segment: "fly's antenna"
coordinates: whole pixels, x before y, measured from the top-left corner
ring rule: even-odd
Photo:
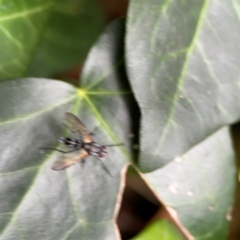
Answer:
[[[125,144],[122,143],[118,143],[120,144],[116,144],[104,145],[104,146],[108,147],[121,146]]]
[[[113,176],[112,175],[107,168],[103,162],[100,158],[97,159],[101,162],[104,169],[112,178]]]

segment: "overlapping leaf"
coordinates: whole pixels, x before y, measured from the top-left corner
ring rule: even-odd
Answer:
[[[233,201],[235,185],[235,172],[234,153],[232,149],[231,138],[228,127],[221,129],[180,157],[179,157],[164,167],[150,173],[144,174],[145,179],[149,185],[156,193],[166,206],[176,222],[180,222],[180,224],[184,226],[183,230],[189,239],[196,239],[213,240],[217,239],[222,240],[226,239],[228,231],[229,222],[231,219],[231,213]]]
[[[239,106],[240,102],[239,87],[240,48],[236,43],[240,41],[238,6],[238,2],[225,0],[220,2],[215,0],[197,1],[160,1],[152,0],[147,3],[133,0],[130,9],[128,21],[127,52],[129,78],[136,96],[141,107],[142,117],[142,128],[140,168],[145,171],[154,170],[168,163],[223,126],[238,120],[240,115]]]
[[[213,0],[203,1],[133,1],[130,6],[127,29],[128,34],[126,39],[127,71],[133,90],[141,110],[141,129],[139,166],[142,171],[147,173],[142,175],[158,196],[169,209],[175,219],[182,225],[186,235],[191,239],[225,239],[230,217],[228,213],[232,205],[233,194],[235,185],[235,168],[229,133],[224,126],[238,120],[240,115],[239,106],[239,73],[240,49],[236,43],[240,41],[238,9],[239,5],[237,1],[217,1]]]

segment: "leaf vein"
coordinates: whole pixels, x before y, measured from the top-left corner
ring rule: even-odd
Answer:
[[[99,112],[88,97],[86,96],[88,95],[84,94],[83,97],[86,101],[90,108],[93,112],[95,115],[95,116],[99,121],[102,125],[106,131],[113,140],[115,143],[119,143],[120,142],[119,140],[111,130],[108,125],[103,118]],[[120,148],[126,157],[127,158],[130,160],[131,159],[129,154],[128,153],[125,149],[126,148],[124,148],[120,146],[119,148]]]
[[[51,2],[50,3],[40,6],[27,10],[13,14],[6,16],[0,18],[0,23],[3,22],[11,20],[18,18],[25,17],[29,15],[32,15],[33,14],[42,12],[52,7],[54,4],[55,3]]]
[[[179,98],[179,94],[182,88],[183,83],[184,81],[184,77],[186,73],[187,67],[189,63],[191,55],[197,42],[198,37],[200,33],[201,27],[202,26],[209,2],[209,0],[205,0],[202,8],[196,30],[191,43],[186,54],[186,59],[183,66],[178,82],[175,93],[174,94],[173,99],[168,118],[164,127],[156,148],[152,156],[156,155],[163,142],[164,142],[168,133],[170,125],[172,122],[174,115],[177,103]]]
[[[1,125],[10,124],[14,122],[27,120],[29,118],[35,116],[44,112],[55,108],[58,107],[58,106],[68,102],[69,101],[70,101],[76,97],[76,95],[74,94],[69,97],[63,100],[58,102],[58,103],[51,105],[38,111],[31,113],[27,115],[16,118],[11,120],[7,120],[2,122],[0,122],[0,127]]]
[[[15,38],[14,37],[4,26],[0,25],[0,29],[6,37],[20,49],[22,49],[20,50],[24,49],[24,45],[19,41]]]

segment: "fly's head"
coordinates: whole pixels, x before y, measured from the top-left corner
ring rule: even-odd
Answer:
[[[107,152],[107,147],[105,146],[101,146],[101,150],[98,155],[99,158],[102,158],[106,156]]]

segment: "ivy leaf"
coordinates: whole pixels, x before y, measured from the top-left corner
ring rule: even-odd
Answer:
[[[162,167],[206,138],[222,127],[239,119],[239,106],[240,102],[239,81],[240,48],[235,43],[240,41],[239,22],[237,11],[237,3],[225,0],[220,3],[211,0],[207,1],[192,1],[188,0],[184,2],[174,1],[159,1],[153,0],[146,2],[133,0],[130,9],[128,21],[128,33],[126,42],[127,50],[127,59],[128,73],[132,87],[141,109],[142,118],[141,129],[141,139],[140,166],[143,171],[150,171]]]
[[[82,81],[82,88],[78,89],[64,82],[42,79],[20,79],[2,82],[0,90],[1,109],[0,124],[0,147],[1,151],[0,172],[0,222],[1,230],[0,239],[52,239],[117,239],[119,235],[115,220],[120,204],[123,187],[124,173],[129,162],[132,157],[131,144],[128,133],[132,133],[133,122],[128,103],[133,101],[132,96],[127,84],[122,64],[123,54],[121,50],[123,45],[124,27],[123,22],[116,22],[108,28],[99,40],[91,52],[85,66]],[[51,171],[51,165],[63,155],[59,152],[53,151],[46,154],[39,154],[39,148],[46,147],[56,147],[58,137],[63,135],[63,123],[64,113],[69,111],[73,112],[81,119],[89,130],[95,132],[94,138],[97,143],[104,144],[124,143],[123,146],[108,148],[108,155],[104,162],[110,172],[112,177],[105,172],[100,161],[95,157],[88,157],[83,170],[78,163],[65,171]],[[102,59],[101,64],[95,59]]]
[[[94,0],[82,0],[78,1],[74,0],[69,1],[63,0],[59,0],[55,6],[48,22],[41,36],[39,43],[35,49],[35,53],[28,70],[28,75],[38,77],[50,77],[54,74],[63,72],[70,69],[70,68],[83,61],[86,57],[89,50],[97,38],[103,28],[103,12],[99,5]]]
[[[64,71],[77,64],[86,57],[87,52],[99,33],[102,27],[103,19],[102,12],[95,1],[89,1],[83,0],[79,1],[71,0],[72,1],[64,0],[57,1],[53,0],[27,0],[23,1],[9,0],[1,3],[0,12],[1,17],[0,36],[0,46],[1,50],[0,63],[0,80],[12,79],[26,76],[45,77]]]
[[[45,25],[54,4],[55,0],[40,0],[34,1],[30,0],[20,1],[10,0],[8,1],[1,2],[0,13],[1,18],[0,19],[1,24],[0,29],[0,47],[1,51],[0,62],[0,80],[8,79],[23,76],[27,69],[28,64],[31,59],[31,55],[38,40],[40,33],[42,29]]]
[[[239,79],[240,49],[235,43],[240,41],[238,6],[236,1],[192,1],[133,1],[130,5],[127,28],[126,47],[127,70],[132,89],[140,107],[141,119],[140,156],[137,164],[143,173],[142,176],[166,207],[189,239],[226,239],[235,186],[235,171],[234,157],[229,132],[225,126],[239,120]]]
[[[235,168],[234,153],[232,149],[232,145],[231,138],[228,127],[224,127],[190,150],[167,165],[155,171],[142,175],[148,184],[163,203],[176,222],[180,223],[182,230],[189,239],[198,239],[213,240],[215,239],[224,240],[227,236],[233,201],[235,186]]]

